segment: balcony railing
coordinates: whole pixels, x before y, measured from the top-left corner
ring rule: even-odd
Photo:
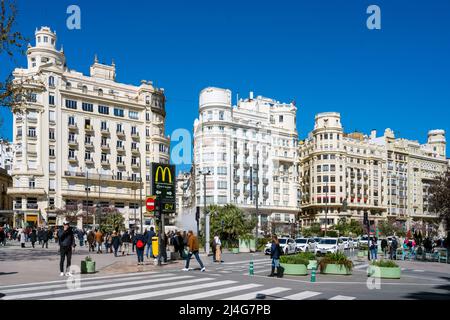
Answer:
[[[101,150],[104,151],[109,151],[110,149],[109,145],[105,144],[102,144],[101,146]]]
[[[139,148],[133,148],[132,151],[133,154],[140,154],[140,152]]]
[[[85,131],[90,132],[94,132],[93,126],[91,125],[85,125]]]
[[[263,178],[263,184],[268,184],[269,181],[268,178]]]
[[[78,127],[76,123],[69,123],[68,126],[69,130],[74,131],[75,131],[79,128]]]
[[[244,165],[243,165],[245,169],[247,169],[251,166],[250,165],[248,162],[244,162]]]
[[[117,167],[125,167],[125,162],[121,161],[123,162],[117,162]]]
[[[240,193],[240,189],[234,189],[233,191],[235,195],[239,195]]]
[[[240,177],[238,176],[233,176],[233,180],[236,182],[239,182],[240,181]]]
[[[70,146],[77,146],[78,144],[79,143],[75,140],[68,140],[69,147]]]
[[[243,179],[244,183],[248,183],[250,179],[249,176],[244,176]]]
[[[140,138],[139,133],[135,132],[137,133],[132,133],[131,135],[132,139],[139,140]]]
[[[118,146],[116,150],[118,151],[116,152],[125,153],[125,147],[123,146],[119,147]]]
[[[22,209],[22,203],[16,203],[14,206],[15,209]]]
[[[87,148],[91,148],[89,149],[94,148],[93,142],[91,141],[87,141],[86,143],[85,141],[85,147]]]
[[[109,166],[110,164],[109,160],[102,160],[101,163],[102,166]]]
[[[26,207],[28,208],[26,209],[38,209],[38,204],[36,203],[27,203]]]
[[[86,180],[86,179],[94,181],[99,181],[97,180],[105,181],[103,180],[112,181],[133,181],[133,180],[132,176],[130,176],[122,175],[122,179],[118,179],[116,175],[109,174],[105,174],[89,173],[87,176],[86,172],[78,172],[64,171],[64,176],[67,178],[72,178]]]
[[[69,157],[68,161],[69,159],[69,162],[74,163],[74,162],[78,162],[78,161],[77,157]]]
[[[239,168],[240,164],[237,162],[234,163],[234,168]]]
[[[90,158],[89,159],[85,159],[85,163],[88,164],[93,165],[94,164],[94,160]]]
[[[117,136],[125,136],[125,134],[124,130],[117,130],[116,132]]]
[[[101,134],[106,136],[110,134],[110,132],[108,128],[104,128],[102,129],[101,130]]]

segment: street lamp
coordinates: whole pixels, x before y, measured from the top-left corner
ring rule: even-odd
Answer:
[[[209,216],[207,212],[206,203],[206,176],[211,175],[211,171],[209,170],[207,171],[199,171],[199,175],[203,175],[203,181],[204,201],[204,206],[205,226],[205,251],[208,256],[209,254],[209,236],[210,238],[209,231]]]

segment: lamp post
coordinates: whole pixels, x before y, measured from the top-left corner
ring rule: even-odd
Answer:
[[[325,210],[325,228],[324,237],[326,237],[327,233],[328,217],[327,219],[328,211],[328,176],[326,182],[325,186],[326,190],[325,205],[326,203]]]
[[[209,254],[209,237],[210,239],[209,230],[209,216],[207,212],[206,203],[206,176],[211,175],[210,169],[206,172],[202,171],[199,171],[199,175],[203,175],[203,181],[204,201],[204,206],[205,226],[205,251],[208,256]]]

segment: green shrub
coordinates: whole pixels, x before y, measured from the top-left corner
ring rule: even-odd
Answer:
[[[92,261],[92,258],[90,256],[86,256],[85,259],[85,261]]]
[[[280,257],[280,262],[286,264],[299,264],[308,265],[309,263],[308,259],[306,259],[299,254],[295,254],[297,255],[284,255]]]
[[[316,257],[314,253],[310,252],[300,252],[302,253],[298,253],[297,255],[307,260],[316,260]]]
[[[346,255],[340,252],[336,252],[338,253],[329,253],[325,255],[326,256],[319,260],[319,265],[321,272],[323,272],[328,264],[333,264],[342,265],[351,272],[353,266],[353,262],[352,261],[348,259]]]
[[[399,266],[393,261],[389,260],[380,260],[378,261],[373,261],[371,264],[371,265],[379,267],[394,268]]]

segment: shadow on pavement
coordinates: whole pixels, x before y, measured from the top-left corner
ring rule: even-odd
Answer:
[[[0,276],[5,275],[17,274],[19,272],[0,272]]]
[[[449,277],[440,277],[440,278],[448,281],[449,283],[447,284],[440,285],[436,287],[432,288],[438,290],[444,290],[447,292],[438,293],[440,292],[423,292],[425,291],[419,292],[410,293],[404,297],[409,299],[424,300],[450,300],[450,279]]]

